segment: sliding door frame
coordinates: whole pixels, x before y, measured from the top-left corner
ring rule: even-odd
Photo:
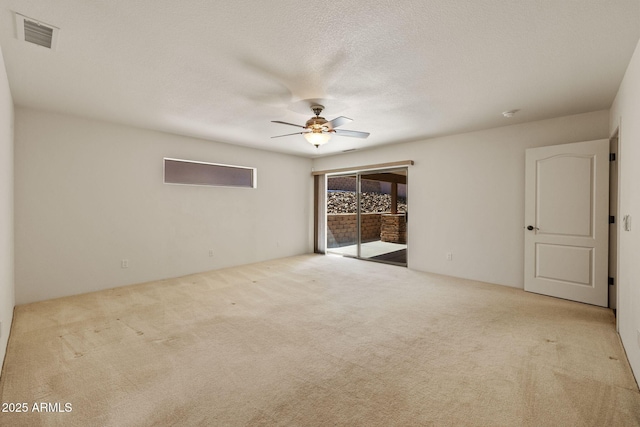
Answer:
[[[327,193],[328,185],[327,183],[329,178],[340,177],[355,176],[356,180],[355,192],[356,194],[356,256],[345,254],[343,256],[365,260],[403,266],[408,266],[408,256],[404,263],[374,259],[371,257],[363,257],[362,250],[362,177],[373,174],[381,174],[402,171],[405,178],[405,197],[408,208],[408,191],[409,171],[408,164],[397,165],[389,165],[385,168],[368,168],[360,170],[342,170],[321,175],[315,175],[314,186],[314,220],[315,224],[314,229],[314,251],[317,253],[331,253],[327,243],[328,226],[327,221],[328,216],[327,211]],[[408,255],[409,240],[407,231],[407,238],[405,246]],[[405,219],[408,223],[408,210],[405,213]]]
[[[408,191],[408,174],[409,166],[415,165],[413,160],[404,160],[399,161],[345,168],[314,171],[310,172],[314,179],[314,209],[313,216],[314,224],[313,229],[314,249],[314,253],[326,254],[326,192],[327,176],[337,174],[341,172],[362,172],[380,169],[390,169],[403,167],[407,167],[407,193]]]

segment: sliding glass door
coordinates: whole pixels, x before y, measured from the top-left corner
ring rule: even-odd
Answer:
[[[358,204],[357,175],[352,173],[351,175],[327,176],[327,251],[347,256],[358,257]]]
[[[326,226],[327,252],[357,258],[402,265],[407,264],[407,168],[388,170],[370,171],[340,175],[327,175],[327,222]]]

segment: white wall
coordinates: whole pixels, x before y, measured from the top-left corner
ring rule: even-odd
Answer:
[[[618,220],[619,227],[618,322],[620,335],[636,378],[640,379],[640,210],[640,48],[639,42],[610,111],[610,134],[619,128],[620,144],[619,156],[620,184],[619,217],[629,214],[633,218],[631,231],[623,231]]]
[[[310,201],[312,186],[310,180],[311,160],[297,157],[44,112],[17,107],[15,114],[15,266],[16,300],[19,304],[164,278],[308,252],[312,250]],[[250,189],[163,185],[163,157],[168,157],[254,167],[258,168],[258,189]],[[121,259],[129,259],[129,269],[121,268]],[[209,258],[209,250],[213,250],[215,257]]]
[[[3,57],[0,49],[0,320],[2,324],[0,330],[0,371],[3,363],[12,320],[15,301],[14,292],[14,245],[13,234],[14,226],[13,221],[14,209],[13,184],[14,180],[13,169],[13,128],[14,118],[13,103],[9,88]]]
[[[408,229],[408,264],[409,268],[522,288],[524,284],[524,169],[526,148],[608,138],[608,110],[487,130],[388,146],[314,160],[314,171],[414,159],[415,165],[409,167],[408,188],[409,220]],[[453,252],[453,261],[446,261],[446,252]]]

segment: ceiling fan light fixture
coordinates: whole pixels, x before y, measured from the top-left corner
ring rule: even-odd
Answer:
[[[272,122],[301,128],[305,131],[301,131],[289,134],[274,136],[270,138],[279,138],[294,135],[303,134],[306,140],[317,148],[330,140],[333,133],[343,136],[361,138],[367,138],[370,134],[366,132],[362,132],[342,129],[336,130],[336,128],[352,121],[350,118],[342,116],[337,117],[329,121],[319,115],[322,111],[324,107],[320,105],[312,105],[311,107],[315,115],[312,119],[307,120],[304,126],[282,121],[272,121]]]
[[[331,136],[330,134],[319,132],[307,132],[309,133],[304,133],[304,136],[307,141],[313,145],[317,147],[326,143],[330,140]]]

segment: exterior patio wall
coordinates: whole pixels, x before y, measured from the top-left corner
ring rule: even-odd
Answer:
[[[356,181],[355,177],[349,176],[342,176],[340,177],[330,177],[328,180],[328,190],[347,191],[351,192],[355,192],[356,186]],[[361,184],[362,192],[368,192],[381,193],[381,185],[380,181],[370,180],[363,179]]]
[[[357,238],[357,214],[327,214],[327,244],[329,248],[334,247],[356,244]],[[381,213],[370,213],[368,214],[362,214],[362,241],[365,242],[380,240],[381,232]]]

